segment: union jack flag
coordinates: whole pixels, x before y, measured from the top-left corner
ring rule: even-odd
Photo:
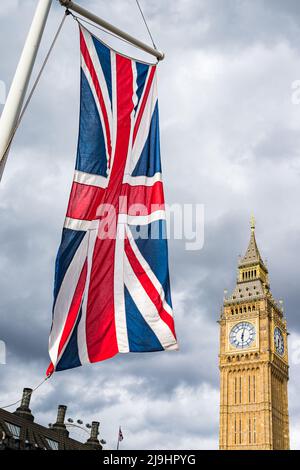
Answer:
[[[81,89],[79,133],[75,171],[60,247],[56,258],[53,316],[49,342],[50,365],[46,374],[110,358],[118,353],[135,352],[146,352],[178,349],[174,325],[169,282],[167,243],[165,233],[165,213],[160,154],[159,125],[156,80],[156,66],[136,61],[122,55],[109,48],[80,25],[81,75]]]

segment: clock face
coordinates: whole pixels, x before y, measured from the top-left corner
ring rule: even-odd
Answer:
[[[284,352],[284,339],[281,330],[277,327],[275,327],[274,332],[274,340],[275,348],[276,352],[282,356],[283,356]]]
[[[255,328],[253,324],[248,322],[240,322],[231,329],[229,337],[231,345],[239,349],[243,349],[248,347],[254,342],[256,333]]]

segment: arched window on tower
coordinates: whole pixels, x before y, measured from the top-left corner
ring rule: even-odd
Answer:
[[[237,443],[237,418],[235,414],[234,419],[234,442],[236,446]]]
[[[253,443],[256,444],[256,416],[254,416],[253,419]]]
[[[239,402],[241,405],[242,401],[242,376],[240,376],[239,379]]]
[[[250,404],[251,402],[251,374],[249,374],[248,379],[248,400]]]
[[[239,444],[242,444],[242,418],[240,414],[239,421]]]
[[[249,417],[248,422],[248,434],[249,444],[251,444],[252,438],[251,422],[251,417]]]

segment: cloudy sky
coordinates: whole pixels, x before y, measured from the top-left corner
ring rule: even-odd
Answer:
[[[257,238],[263,257],[267,259],[273,295],[284,302],[290,333],[290,380],[289,387],[291,444],[293,448],[300,448],[300,327],[299,310],[300,183],[300,105],[293,104],[292,85],[300,76],[300,4],[298,0],[140,0],[157,44],[166,52],[166,60],[159,65],[159,86],[162,152],[166,198],[169,203],[205,204],[204,245],[200,251],[187,251],[184,240],[170,241],[170,263],[177,331],[181,348],[179,353],[158,353],[146,355],[122,355],[105,362],[55,374],[32,398],[32,408],[37,420],[46,424],[54,421],[58,403],[68,404],[68,417],[101,421],[101,437],[107,440],[107,448],[115,448],[118,426],[122,426],[124,436],[123,449],[150,448],[217,448],[219,388],[218,365],[218,320],[224,289],[234,289],[237,257],[245,251],[250,234],[249,223],[251,211],[257,219]],[[78,30],[75,22],[68,17],[49,63],[15,139],[0,189],[0,337],[7,345],[7,365],[0,365],[0,407],[18,399],[24,386],[34,386],[41,381],[49,361],[47,347],[51,316],[54,262],[60,238],[73,172],[78,130],[79,82]],[[37,0],[5,0],[0,4],[0,80],[9,88]],[[127,31],[148,42],[148,37],[134,0],[78,1],[82,4]],[[40,65],[63,14],[61,7],[54,0],[35,71]],[[143,53],[130,49],[98,31],[98,35],[123,51],[143,57]]]

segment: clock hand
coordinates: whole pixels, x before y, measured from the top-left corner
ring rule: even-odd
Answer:
[[[244,341],[245,327],[244,327],[241,335],[242,347],[243,349],[244,345]]]

